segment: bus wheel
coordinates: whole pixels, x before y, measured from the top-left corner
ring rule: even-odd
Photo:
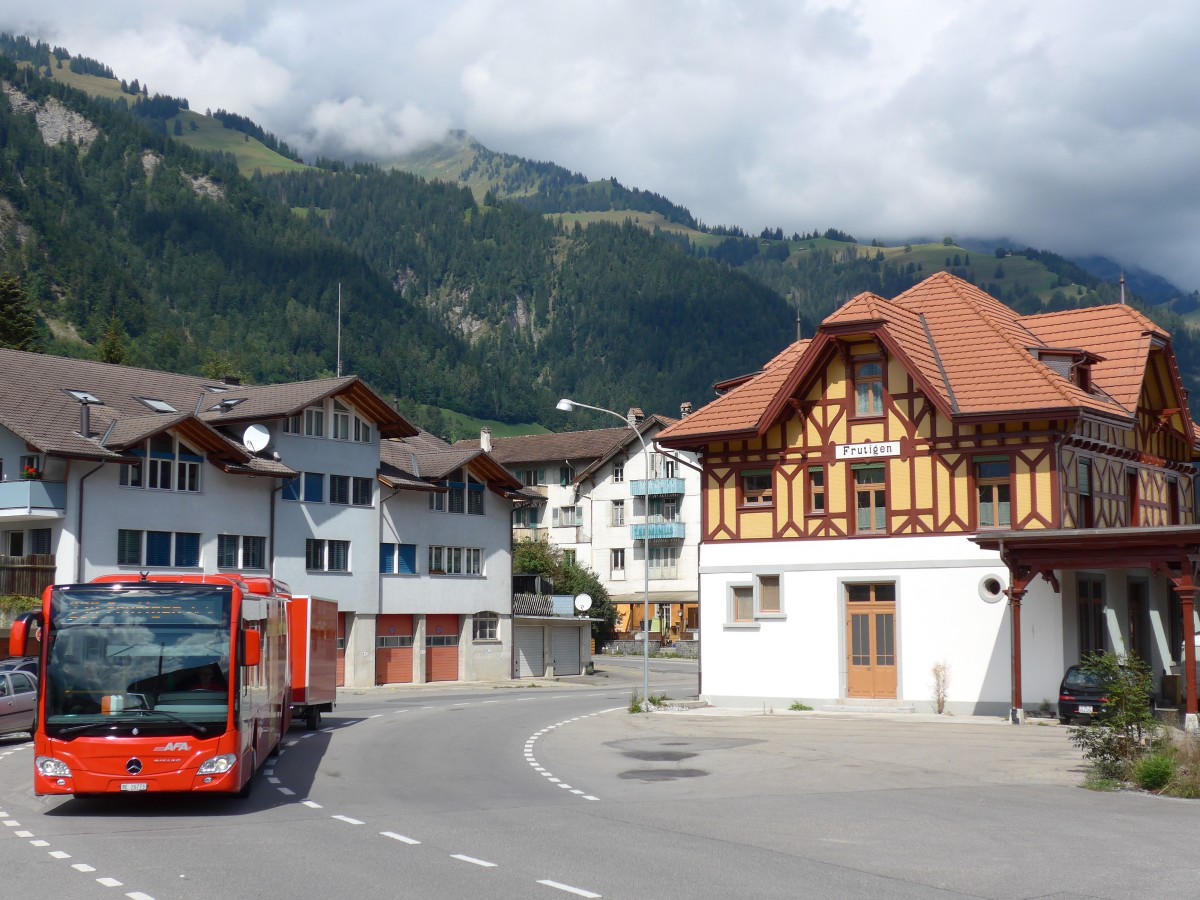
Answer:
[[[321,726],[321,710],[317,707],[311,706],[306,709],[306,727],[310,730],[318,730]]]
[[[257,768],[256,753],[252,751],[251,760],[251,772],[249,777],[243,786],[238,790],[234,796],[238,799],[246,799],[251,795],[253,787],[253,781]]]

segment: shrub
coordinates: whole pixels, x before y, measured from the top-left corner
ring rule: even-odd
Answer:
[[[790,705],[789,709],[793,711],[810,711],[814,708],[805,704],[798,700],[796,700]]]
[[[1157,734],[1159,727],[1154,717],[1151,701],[1153,679],[1147,665],[1133,654],[1120,658],[1110,653],[1085,654],[1080,667],[1106,689],[1107,698],[1101,715],[1097,716],[1090,725],[1069,729],[1070,739],[1092,765],[1096,775],[1101,778],[1129,780],[1134,762],[1144,754],[1146,746]]]
[[[1165,787],[1172,779],[1175,773],[1176,763],[1174,756],[1168,753],[1156,753],[1139,759],[1134,765],[1134,778],[1139,787],[1148,791],[1157,791]]]

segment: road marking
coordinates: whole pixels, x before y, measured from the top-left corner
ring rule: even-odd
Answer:
[[[294,739],[286,742],[286,746],[289,747],[294,746],[298,741]],[[308,736],[307,734],[306,737]]]
[[[63,860],[71,858],[70,854],[63,851],[49,851],[49,855],[53,858]]]
[[[491,700],[480,701],[481,703],[482,704],[489,704],[498,703],[501,701],[496,700]]]
[[[45,847],[49,846],[49,842],[44,840],[31,840],[30,843],[32,846],[39,847]]]
[[[313,809],[319,809],[323,808],[322,805],[311,800],[302,801],[303,805]]]
[[[353,825],[361,825],[366,824],[362,821],[343,815],[333,815],[332,818]]]
[[[81,863],[72,864],[72,868],[78,871],[83,873],[92,872],[96,871],[95,868],[89,865]]]
[[[584,795],[582,799],[593,801],[596,801],[600,798],[590,795]]]
[[[281,783],[281,781],[279,778],[272,776],[268,776],[267,779],[269,783],[277,785]]]
[[[15,836],[23,838],[30,838],[34,836],[33,832],[25,830],[19,830],[14,832]]]
[[[288,788],[284,787],[279,787],[278,790],[281,793],[287,796],[295,796],[295,792]]]
[[[20,827],[20,822],[12,819],[8,819],[3,821],[3,825],[9,827]]]
[[[584,791],[577,789],[571,789],[571,793],[574,794],[579,795],[583,795]]]
[[[406,844],[413,845],[419,845],[421,842],[415,839],[392,832],[385,831],[380,833],[381,835]]]
[[[382,714],[376,714],[368,716],[368,719],[371,719],[378,718],[382,717]]]
[[[569,790],[571,789],[570,785],[563,783],[559,783],[559,787],[563,789],[567,789]]]
[[[103,886],[114,887],[123,886],[123,883],[111,877],[102,877],[95,880]]]
[[[154,900],[154,898],[142,892],[135,891],[126,894],[125,896],[131,900]]]
[[[498,864],[482,860],[461,854],[451,854],[451,857],[466,862],[483,867],[496,867]]]
[[[602,898],[601,894],[574,887],[548,879],[538,881],[537,883],[544,885],[585,898]]]

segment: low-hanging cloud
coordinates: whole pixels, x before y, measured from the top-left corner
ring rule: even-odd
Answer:
[[[195,9],[122,0],[100,6],[81,0],[42,0],[34,12],[0,12],[0,25],[102,59],[126,78],[139,78],[155,90],[188,96],[195,108],[222,107],[251,116],[305,154],[385,160],[461,127],[489,146],[665,194],[707,222],[803,231],[834,225],[862,237],[900,240],[921,235],[1012,239],[1069,254],[1097,253],[1162,272],[1187,291],[1200,286],[1200,261],[1190,247],[1200,216],[1200,182],[1192,176],[1200,145],[1200,119],[1192,111],[1200,85],[1193,49],[1200,34],[1200,3],[1168,0],[1134,9],[1113,0],[966,4],[935,0],[888,4],[851,0],[800,0],[747,4],[731,0],[614,0],[600,5],[557,0],[463,0],[434,4],[397,4],[388,0],[348,0],[334,7],[316,0],[224,0]]]

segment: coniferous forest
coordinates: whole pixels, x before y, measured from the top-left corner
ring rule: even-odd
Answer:
[[[891,297],[935,271],[907,254],[897,261],[835,229],[785,239],[780,228],[752,238],[738,228],[707,228],[663,197],[605,182],[590,184],[552,164],[532,163],[521,197],[474,196],[467,186],[427,181],[394,169],[322,159],[319,166],[281,174],[244,176],[232,155],[200,152],[175,139],[187,101],[122,87],[119,98],[92,97],[45,76],[66,51],[0,35],[0,77],[8,96],[0,101],[0,276],[13,276],[36,315],[40,345],[49,352],[262,383],[333,375],[338,366],[338,293],[343,294],[341,372],[359,375],[418,422],[445,434],[437,407],[477,417],[564,427],[553,406],[561,395],[622,411],[630,405],[671,416],[685,399],[698,406],[712,398],[712,382],[756,370],[795,337],[797,314],[806,335],[841,302],[864,290]],[[1035,251],[964,254],[948,243],[944,266],[1024,312],[1117,301],[1117,290],[1054,254]],[[633,222],[563,225],[552,213],[605,206],[619,210],[635,204],[711,236],[703,246],[675,232],[648,231]],[[1172,332],[1185,384],[1200,381],[1200,352],[1193,332],[1173,310],[1159,305],[1150,314]],[[1034,262],[1063,286],[1046,300],[1004,270]],[[250,120],[218,110],[222,124],[283,153],[292,151]],[[50,109],[67,122],[67,139],[47,145],[33,112]],[[70,59],[70,69],[112,74],[100,61]],[[519,179],[521,160],[504,156],[506,177]]]

